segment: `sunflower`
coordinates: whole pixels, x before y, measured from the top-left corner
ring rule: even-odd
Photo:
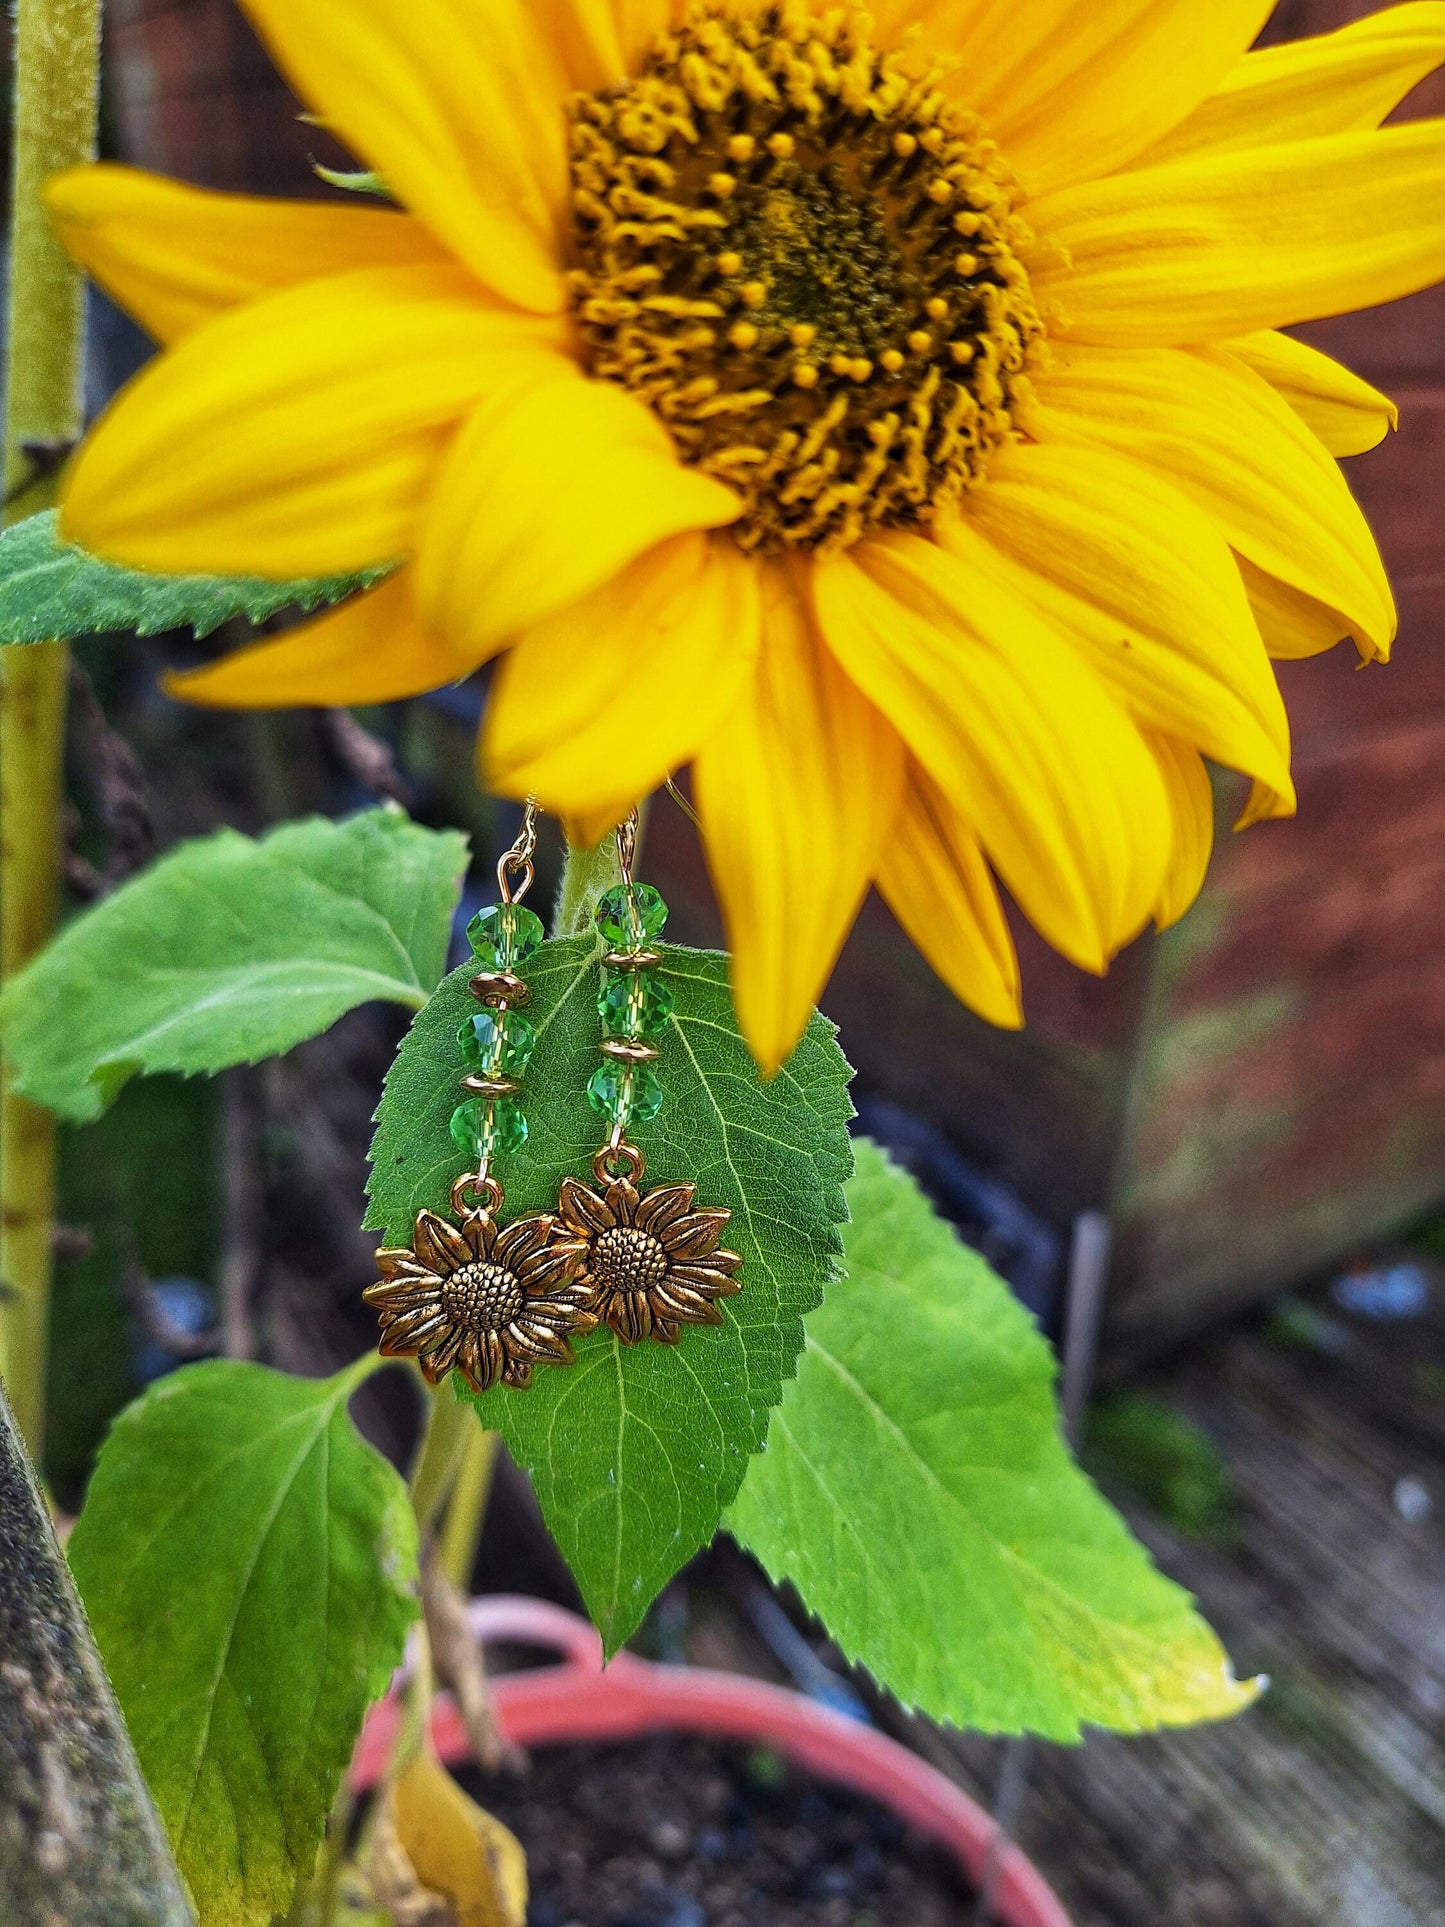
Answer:
[[[383,1276],[362,1294],[381,1313],[383,1356],[415,1356],[427,1380],[435,1385],[454,1367],[477,1392],[497,1384],[526,1389],[535,1364],[571,1364],[574,1360],[567,1338],[596,1328],[590,1291],[575,1278],[587,1250],[581,1239],[560,1234],[552,1216],[528,1216],[500,1229],[486,1213],[470,1214],[457,1226],[425,1209],[416,1218],[413,1248],[380,1249],[376,1262]]]
[[[58,176],[49,203],[72,253],[168,346],[100,420],[70,471],[61,526],[81,544],[139,568],[294,576],[398,562],[385,584],[329,615],[174,682],[193,701],[223,705],[376,702],[439,686],[500,655],[480,752],[492,788],[537,796],[589,840],[686,764],[729,933],[738,1013],[760,1063],[773,1068],[795,1041],[871,880],[956,994],[999,1025],[1020,1022],[1018,973],[998,885],[1063,955],[1094,971],[1148,923],[1177,919],[1198,891],[1213,839],[1207,758],[1252,780],[1244,822],[1293,810],[1287,721],[1270,664],[1353,640],[1365,660],[1387,656],[1396,614],[1373,539],[1332,458],[1373,447],[1396,420],[1387,398],[1278,328],[1409,294],[1445,275],[1445,122],[1380,123],[1445,53],[1445,5],[1401,4],[1330,35],[1249,53],[1269,0],[876,0],[872,10],[802,0],[241,0],[296,89],[383,181],[394,206],[281,204],[202,193],[113,165]]]
[[[629,1176],[612,1177],[601,1193],[570,1177],[563,1180],[558,1212],[563,1230],[586,1242],[586,1254],[578,1274],[578,1283],[588,1288],[598,1316],[629,1344],[650,1338],[674,1345],[684,1324],[720,1324],[724,1317],[717,1301],[742,1289],[735,1276],[744,1260],[718,1244],[731,1212],[722,1208],[694,1208],[695,1184],[660,1185],[643,1197]]]

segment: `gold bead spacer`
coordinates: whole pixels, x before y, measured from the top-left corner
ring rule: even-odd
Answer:
[[[622,1038],[610,1038],[603,1041],[599,1048],[604,1056],[628,1064],[640,1064],[656,1060],[661,1055],[657,1048],[637,1040]]]
[[[602,959],[603,966],[610,969],[639,970],[655,967],[662,962],[662,954],[649,948],[630,951],[614,951],[606,953]]]
[[[523,1088],[519,1081],[505,1077],[488,1078],[468,1073],[459,1080],[461,1087],[474,1095],[488,1099],[507,1098],[515,1095]]]
[[[512,971],[498,970],[477,973],[469,979],[468,987],[472,995],[480,1002],[494,1006],[505,1007],[528,1002],[532,993],[528,984]]]

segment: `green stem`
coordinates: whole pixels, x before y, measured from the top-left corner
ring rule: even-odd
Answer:
[[[409,1492],[423,1550],[461,1467],[469,1433],[480,1425],[472,1406],[457,1399],[446,1382],[429,1392],[425,1430],[414,1459],[409,1479]]]
[[[491,1489],[500,1434],[483,1428],[479,1422],[466,1436],[462,1457],[440,1535],[439,1555],[443,1572],[460,1593],[465,1594],[470,1582]]]
[[[607,890],[619,882],[621,874],[618,860],[615,836],[610,833],[595,849],[580,849],[567,842],[554,916],[554,935],[560,938],[581,936],[590,933],[597,901]]]
[[[11,517],[41,508],[52,492],[47,479],[26,486],[36,467],[26,445],[63,448],[80,435],[85,287],[52,232],[39,199],[43,182],[55,170],[94,158],[97,126],[100,0],[18,0],[15,31],[16,81],[4,475]],[[55,922],[59,890],[61,772],[68,648],[57,642],[0,650],[0,977],[13,973],[45,942]],[[43,1432],[44,1370],[52,1260],[55,1145],[53,1117],[23,1099],[0,1091],[0,1366],[31,1453],[38,1454]]]

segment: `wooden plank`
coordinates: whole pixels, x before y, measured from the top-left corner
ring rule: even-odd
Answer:
[[[1382,1329],[1336,1315],[1348,1338],[1341,1357],[1281,1350],[1251,1331],[1237,1331],[1151,1378],[1146,1387],[1204,1427],[1224,1453],[1240,1498],[1240,1544],[1229,1549],[1188,1541],[1125,1498],[1125,1509],[1163,1567],[1195,1593],[1243,1672],[1266,1670],[1273,1685],[1256,1709],[1226,1724],[1140,1740],[1093,1736],[1078,1750],[1036,1747],[1019,1835],[1081,1927],[1412,1927],[1445,1920],[1445,1498],[1445,1408],[1432,1375],[1445,1372],[1439,1288],[1431,1319]],[[990,1800],[997,1773],[998,1744],[909,1722],[909,1734],[977,1796]],[[1436,1501],[1431,1516],[1408,1524],[1391,1501],[1400,1478],[1420,1479]]]

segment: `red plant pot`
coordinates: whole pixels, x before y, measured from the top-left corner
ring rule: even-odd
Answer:
[[[564,1664],[500,1676],[491,1682],[494,1711],[505,1738],[521,1747],[581,1741],[619,1741],[669,1729],[765,1744],[817,1776],[871,1797],[950,1852],[974,1888],[992,1866],[994,1912],[1004,1927],[1070,1927],[1069,1917],[1041,1875],[980,1806],[923,1760],[885,1735],[786,1689],[713,1670],[654,1664],[622,1652],[603,1670],[600,1636],[589,1623],[555,1605],[522,1597],[490,1596],[472,1602],[468,1616],[477,1638],[559,1650]],[[395,1737],[400,1714],[395,1692],[370,1711],[350,1770],[353,1789],[365,1792],[379,1780]],[[439,1695],[432,1711],[432,1732],[439,1755],[450,1764],[471,1755],[465,1729],[449,1695]]]

